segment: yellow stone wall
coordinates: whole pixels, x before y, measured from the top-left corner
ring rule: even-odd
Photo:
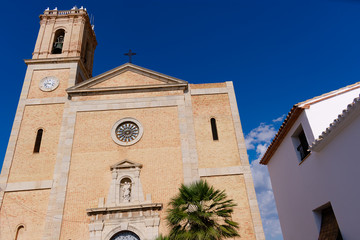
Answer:
[[[95,85],[91,87],[93,88],[97,88],[110,87],[116,86],[120,87],[127,86],[151,85],[156,84],[165,84],[162,81],[146,76],[131,71],[127,71],[119,75],[113,77]]]
[[[192,96],[192,105],[194,120],[194,126],[195,130],[197,151],[199,160],[199,168],[207,168],[235,166],[241,164],[239,154],[231,112],[228,94],[214,94],[210,95],[202,95]],[[213,140],[210,119],[215,117],[219,140]]]
[[[153,203],[164,203],[165,207],[170,198],[176,194],[178,188],[183,180],[182,161],[180,145],[178,113],[177,107],[162,107],[156,108],[87,112],[78,112],[76,119],[75,130],[65,207],[64,218],[80,222],[63,222],[61,239],[86,239],[89,235],[88,227],[84,222],[90,221],[85,212],[87,208],[94,208],[98,206],[98,199],[102,197],[107,198],[111,180],[110,166],[126,159],[143,165],[140,174],[144,195],[151,193]],[[110,136],[110,132],[115,122],[126,117],[136,118],[142,125],[145,130],[141,140],[134,145],[124,147],[115,143]],[[160,232],[166,232],[165,221],[161,219]],[[160,218],[164,218],[163,212]]]
[[[191,89],[198,89],[215,88],[224,88],[226,87],[226,83],[224,82],[220,82],[222,83],[214,83],[198,84],[189,84]]]
[[[70,68],[53,70],[37,70],[33,72],[27,96],[33,105],[25,104],[9,176],[8,183],[19,183],[24,189],[32,184],[23,183],[57,179],[54,175],[55,162],[59,171],[69,177],[66,188],[61,189],[65,195],[65,204],[52,201],[48,202],[50,190],[33,190],[13,192],[5,192],[0,218],[4,222],[4,212],[14,212],[10,223],[14,233],[17,224],[32,221],[27,227],[25,236],[29,239],[41,239],[43,229],[48,206],[64,208],[63,221],[59,226],[60,240],[78,239],[89,239],[89,227],[90,219],[86,213],[86,209],[98,207],[99,197],[107,199],[111,180],[110,166],[126,159],[143,165],[140,175],[144,197],[151,193],[153,203],[164,203],[160,216],[159,233],[167,234],[169,230],[166,225],[166,212],[168,201],[178,193],[178,189],[183,182],[188,164],[183,168],[183,160],[192,161],[191,168],[216,168],[235,167],[241,165],[230,102],[226,83],[190,85],[190,89],[196,89],[193,95],[185,95],[182,90],[101,95],[77,96],[68,101],[57,97],[66,97],[70,74]],[[234,199],[237,204],[233,219],[239,223],[241,239],[255,239],[254,228],[250,210],[248,194],[243,175],[237,175],[202,177],[217,189],[225,189],[229,197]],[[117,144],[111,139],[111,130],[115,122],[126,117],[135,118],[143,125],[144,133],[140,141],[133,145],[124,147]],[[93,87],[104,87],[134,85],[159,84],[159,80],[128,71]],[[60,81],[60,86],[53,92],[44,92],[39,89],[39,81],[46,76],[56,76]],[[20,210],[12,211],[15,207],[12,198],[20,200],[28,209],[34,209],[42,214],[42,219]],[[36,133],[40,127],[44,130],[40,153],[33,153]],[[210,121],[211,117],[216,119],[219,140],[213,140]],[[131,109],[113,110],[106,109],[114,106],[129,107],[128,103],[105,100],[129,99]],[[157,100],[156,107],[149,108],[150,104],[137,105],[142,102],[149,101],[149,97],[162,97]],[[10,236],[10,232],[0,223],[0,236]],[[207,89],[221,88],[218,93],[207,94]],[[28,231],[34,222],[38,225],[37,232]],[[64,159],[70,159],[70,168],[64,167]],[[87,103],[88,100],[95,101],[100,100],[99,105]],[[60,139],[64,141],[59,153],[59,144]],[[183,96],[184,101],[179,97],[164,97],[174,95]],[[56,104],[48,104],[53,101],[63,102]],[[36,99],[42,99],[42,104],[38,104]],[[167,106],[167,100],[172,101],[171,106]],[[198,163],[193,157],[196,151]],[[34,201],[40,201],[37,206]],[[64,118],[63,113],[69,114]],[[64,131],[60,137],[61,129]]]
[[[20,224],[24,225],[25,229],[24,233],[19,240],[29,240],[42,239],[46,213],[47,209],[50,190],[39,190],[35,191],[31,191],[11,192],[5,193],[0,213],[0,240],[13,240],[15,236],[17,228]]]
[[[47,105],[26,106],[19,134],[8,182],[36,181],[47,180],[52,180],[53,176],[54,166],[58,149],[58,144],[63,112],[63,104],[53,104]],[[44,130],[40,149],[40,153],[33,153],[36,136],[39,128]]]
[[[28,94],[28,98],[30,99],[37,98],[44,98],[63,97],[67,96],[67,94],[65,90],[69,87],[68,84],[69,75],[70,69],[58,69],[54,70],[38,70],[33,72],[33,74],[29,92]],[[45,77],[49,77],[47,76],[54,76],[59,79],[59,86],[54,91],[46,92],[40,90],[39,85],[40,81]]]
[[[205,180],[216,189],[225,190],[226,193],[229,199],[233,199],[237,205],[234,209],[232,220],[238,222],[240,227],[239,230],[240,237],[234,239],[245,239],[249,240],[252,239],[256,239],[255,236],[250,209],[246,192],[246,188],[244,178],[242,175],[233,175],[231,176],[205,177],[201,179]]]

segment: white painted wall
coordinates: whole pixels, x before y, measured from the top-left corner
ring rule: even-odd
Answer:
[[[310,108],[305,110],[315,138],[317,138],[329,125],[333,120],[337,118],[340,113],[352,102],[354,98],[359,97],[360,91],[359,88],[341,94],[336,96],[319,102],[314,104],[312,104]]]
[[[321,128],[320,114],[310,113],[311,117],[308,118],[308,111],[302,113],[277,150],[269,162],[268,167],[284,238],[292,240],[317,239],[319,234],[320,227],[319,222],[316,218],[313,210],[331,201],[331,203],[341,231],[344,240],[359,239],[360,233],[360,228],[357,222],[357,217],[360,212],[360,188],[358,184],[360,180],[360,116],[358,116],[331,141],[319,152],[312,152],[303,163],[299,166],[299,160],[291,139],[291,135],[301,123],[308,140],[313,137],[312,128]],[[329,120],[323,130],[333,121],[342,110],[342,108],[333,119]],[[317,120],[316,124],[309,124],[308,119]],[[354,96],[344,106],[344,107],[353,100]],[[331,106],[332,102],[329,101],[326,105]],[[325,117],[330,117],[330,113]]]

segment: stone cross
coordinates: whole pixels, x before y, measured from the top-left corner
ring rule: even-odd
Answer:
[[[124,54],[124,55],[129,56],[129,63],[132,63],[132,56],[137,54],[135,52],[134,54],[130,48],[129,52]]]

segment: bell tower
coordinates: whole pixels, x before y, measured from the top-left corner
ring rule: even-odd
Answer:
[[[81,72],[77,77],[75,84],[91,77],[93,65],[94,53],[97,43],[94,30],[90,22],[88,14],[85,8],[81,7],[82,8],[73,7],[72,9],[63,11],[55,9],[53,10],[46,9],[42,15],[40,15],[40,27],[32,59],[35,60],[42,60],[39,62],[44,62],[47,60],[60,62],[67,61],[78,61]]]

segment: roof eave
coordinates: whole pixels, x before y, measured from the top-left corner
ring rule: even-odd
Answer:
[[[285,119],[271,143],[267,149],[260,162],[260,164],[267,165],[270,160],[282,142],[285,137],[296,121],[305,108],[294,105]]]

